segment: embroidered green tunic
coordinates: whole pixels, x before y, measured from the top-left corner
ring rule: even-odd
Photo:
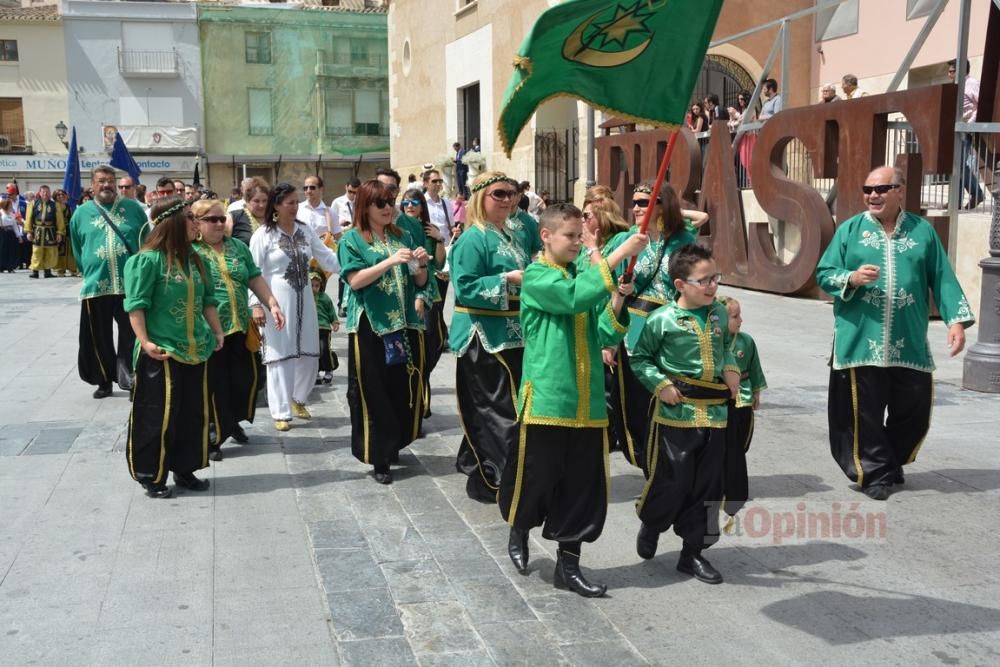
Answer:
[[[314,294],[319,327],[320,330],[332,330],[332,322],[337,322],[338,320],[332,300],[328,294],[324,292],[319,292]]]
[[[834,340],[832,366],[835,370],[860,366],[903,367],[930,372],[935,368],[927,337],[930,305],[927,292],[932,292],[943,320],[948,326],[961,322],[966,329],[974,323],[974,317],[937,234],[929,222],[910,212],[901,212],[892,235],[888,236],[879,222],[867,212],[848,219],[838,227],[831,242],[818,263],[816,275],[820,287],[834,296]],[[852,272],[867,263],[880,267],[879,278],[871,284],[855,288],[849,286],[848,279]]]
[[[673,300],[649,315],[630,360],[632,369],[638,379],[656,397],[657,405],[654,421],[670,426],[723,428],[727,425],[728,408],[724,399],[686,399],[674,407],[658,400],[660,391],[673,383],[672,379],[677,378],[693,384],[706,383],[721,384],[723,371],[739,371],[730,347],[727,312],[721,303],[712,303],[705,312],[705,323],[701,322],[697,314],[681,307]]]
[[[612,312],[610,296],[617,288],[606,261],[581,270],[574,263],[564,268],[541,257],[524,271],[520,321],[526,339],[521,383],[517,406],[519,418],[523,423],[578,428],[605,427],[608,423],[605,397],[601,347],[618,345],[627,331],[628,314],[626,310],[620,321]]]
[[[260,269],[254,262],[248,246],[241,241],[228,237],[224,239],[222,254],[217,252],[205,243],[195,243],[195,249],[205,262],[206,268],[210,271],[218,303],[217,308],[224,335],[247,331],[250,317],[248,298],[249,281],[261,275]]]
[[[651,241],[639,254],[634,269],[633,278],[636,291],[635,296],[649,305],[664,304],[675,299],[676,292],[668,273],[669,258],[674,251],[682,246],[696,242],[695,237],[686,229],[674,233],[666,239],[662,237],[656,242]],[[630,320],[629,331],[625,339],[626,350],[631,354],[634,349],[649,314],[649,309],[629,306]],[[618,233],[610,239],[602,250],[602,254],[607,257],[630,237],[638,232],[638,226],[634,225],[629,230]],[[613,267],[616,276],[624,275],[630,260],[625,260],[618,267]],[[656,262],[662,250],[662,258]]]
[[[421,221],[404,214],[400,213],[395,221],[396,225],[410,234],[415,244],[414,248],[422,246],[431,258],[428,266],[429,278],[425,286],[417,289],[417,298],[423,299],[428,308],[432,303],[442,301],[437,285],[437,281],[433,279],[434,260],[436,245],[436,241],[426,236]]]
[[[474,336],[478,336],[483,347],[490,353],[524,346],[519,314],[520,287],[506,282],[505,273],[525,269],[530,263],[529,249],[532,245],[530,229],[519,220],[509,219],[502,230],[492,224],[476,223],[469,225],[453,246],[449,258],[451,280],[455,294],[455,306],[449,333],[449,345],[458,357],[464,355]]]
[[[125,265],[124,274],[125,290],[124,309],[129,312],[143,309],[149,339],[176,360],[186,364],[197,364],[207,361],[215,346],[215,337],[203,313],[203,307],[218,305],[211,278],[204,280],[192,257],[184,268],[176,260],[167,272],[165,253],[158,251],[144,251],[129,258]],[[141,346],[137,338],[135,347],[133,363],[137,361]]]
[[[753,394],[767,388],[766,380],[762,370],[755,342],[749,334],[741,331],[731,338],[730,350],[740,373],[740,390],[738,398],[735,403],[738,408],[752,406]]]
[[[420,291],[409,271],[406,263],[393,267],[369,285],[359,290],[352,290],[347,303],[346,329],[347,333],[356,333],[362,312],[367,318],[374,332],[380,336],[405,329],[424,330],[424,322],[415,311],[415,299]],[[342,275],[346,277],[357,271],[372,267],[404,248],[415,249],[417,245],[408,231],[402,230],[399,237],[387,232],[383,241],[375,235],[370,245],[356,228],[352,228],[340,238],[337,253]]]
[[[543,245],[541,241],[538,221],[530,214],[522,210],[518,210],[508,223],[508,227],[513,233],[517,234],[521,237],[524,248],[530,260],[543,250]]]
[[[137,252],[142,242],[148,222],[146,213],[136,201],[119,196],[111,206],[105,208],[93,200],[83,204],[76,209],[69,223],[69,235],[74,257],[83,277],[80,300],[95,297],[124,294],[123,268],[130,254]],[[103,219],[98,209],[104,209],[108,215],[128,242],[128,248]]]

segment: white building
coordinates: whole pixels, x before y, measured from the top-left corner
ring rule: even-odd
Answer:
[[[76,127],[78,141],[85,149],[83,168],[107,161],[116,130],[120,132],[128,148],[143,170],[142,182],[151,187],[159,176],[166,175],[189,182],[203,145],[202,69],[196,3],[112,2],[89,0],[63,0],[61,9],[65,38],[66,76],[69,83],[69,117],[65,124]]]

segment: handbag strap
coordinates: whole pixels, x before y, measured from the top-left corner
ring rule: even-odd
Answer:
[[[119,228],[111,219],[101,206],[95,202],[95,205],[103,218],[106,224],[110,227],[123,243],[130,256],[135,252]]]

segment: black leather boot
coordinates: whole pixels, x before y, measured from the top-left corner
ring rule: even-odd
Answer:
[[[511,527],[508,542],[508,555],[519,573],[523,575],[527,574],[528,570],[529,550],[528,545],[529,531],[513,527]]]
[[[554,578],[554,586],[559,589],[570,590],[584,597],[602,597],[608,588],[604,585],[593,584],[586,580],[582,574],[579,565],[579,553],[574,553],[561,544],[557,552],[557,560]]]

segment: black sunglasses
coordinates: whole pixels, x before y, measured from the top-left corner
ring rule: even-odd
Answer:
[[[878,194],[883,195],[894,189],[898,189],[901,184],[883,184],[874,186],[864,185],[862,188],[864,195],[871,195],[873,192]]]
[[[632,207],[642,208],[646,208],[652,200],[650,199],[632,199]],[[657,204],[662,203],[658,198],[655,203]]]
[[[202,221],[205,221],[218,224],[226,222],[226,216],[200,216],[198,219]]]
[[[506,201],[511,200],[519,193],[515,190],[498,189],[489,193],[490,197],[497,201]]]
[[[305,191],[314,190],[318,190],[320,186],[314,185],[304,185],[302,189]]]
[[[393,199],[377,198],[370,202],[379,209],[383,209],[393,204]]]
[[[443,183],[443,179],[439,179],[441,178],[437,179],[431,179],[431,181],[430,182],[434,184],[441,184]]]

